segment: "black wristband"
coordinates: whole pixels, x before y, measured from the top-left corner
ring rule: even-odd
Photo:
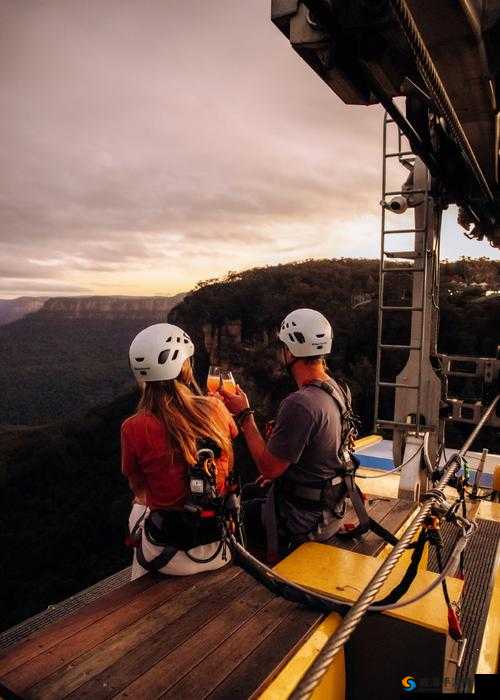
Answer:
[[[243,422],[245,421],[247,417],[254,414],[254,410],[253,410],[248,407],[244,409],[235,416],[235,421],[238,426],[241,430]]]

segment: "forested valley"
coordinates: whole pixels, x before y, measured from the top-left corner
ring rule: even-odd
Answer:
[[[4,629],[128,565],[131,553],[123,544],[131,498],[119,465],[119,430],[122,420],[133,412],[138,397],[125,381],[128,345],[137,329],[137,322],[110,334],[97,345],[78,319],[60,324],[56,316],[51,320],[50,334],[64,327],[51,370],[46,362],[39,369],[32,356],[50,346],[49,329],[35,314],[3,327],[1,336],[9,352],[9,371],[2,372],[2,389],[13,401],[19,396],[13,420],[4,410],[0,428],[1,546],[5,559],[0,617]],[[232,368],[238,381],[250,393],[260,424],[272,417],[282,397],[293,388],[277,365],[275,333],[283,316],[295,307],[313,307],[323,312],[334,325],[335,340],[330,363],[331,371],[349,382],[365,434],[372,430],[377,327],[378,262],[371,260],[345,259],[310,261],[229,274],[224,279],[203,281],[170,312],[169,319],[191,332],[197,348],[195,359],[198,380],[203,384],[209,363],[222,363]],[[500,263],[484,259],[442,263],[441,267],[439,351],[451,354],[495,356],[498,339]],[[80,402],[78,383],[97,373],[111,381],[104,399],[93,381],[87,384],[86,405],[100,404],[81,416],[65,420],[55,408],[63,404],[70,415],[71,405]],[[399,304],[408,299],[409,277],[397,272],[387,298]],[[408,319],[398,313],[387,329],[388,338],[403,340],[408,332]],[[252,467],[244,446],[237,443],[237,457],[246,478],[252,478]],[[110,349],[114,358],[123,358],[114,381]],[[386,371],[396,373],[405,358],[398,358]],[[458,440],[467,427],[449,432],[450,440]],[[40,398],[38,388],[42,371],[46,394]],[[461,390],[465,396],[476,388],[466,382]],[[43,405],[44,421],[37,421],[37,405]],[[499,450],[490,431],[489,448]],[[76,367],[77,380],[71,381],[71,367]],[[10,340],[5,340],[12,325],[14,332]],[[143,319],[145,326],[159,319]],[[22,371],[29,361],[29,375]],[[103,339],[106,326],[98,331]]]

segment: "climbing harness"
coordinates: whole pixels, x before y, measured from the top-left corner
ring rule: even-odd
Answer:
[[[208,564],[221,554],[226,559],[227,534],[237,535],[240,541],[244,544],[244,534],[240,516],[239,480],[233,472],[228,479],[226,494],[220,496],[217,486],[217,474],[216,455],[219,451],[214,442],[206,438],[198,450],[196,463],[189,467],[187,477],[187,497],[183,510],[163,509],[154,509],[146,515],[147,508],[135,525],[126,543],[136,548],[137,562],[148,571],[158,571],[167,565],[178,551],[183,551],[194,563]],[[142,533],[151,544],[162,548],[159,554],[151,560],[146,559],[142,545]],[[218,541],[216,549],[210,556],[203,558],[197,557],[189,550]]]
[[[363,495],[355,480],[356,472],[359,466],[359,462],[354,454],[359,422],[352,408],[352,404],[348,387],[342,387],[340,382],[336,381],[337,392],[332,384],[319,380],[314,380],[308,384],[324,391],[329,395],[338,407],[341,418],[341,443],[338,452],[338,458],[341,466],[335,469],[335,476],[329,479],[304,482],[295,480],[292,475],[286,472],[278,482],[278,490],[299,508],[308,509],[328,508],[340,520],[344,515],[346,498],[350,499],[359,522],[357,526],[345,525],[345,532],[336,532],[336,536],[346,538],[359,537],[370,530],[392,545],[396,544],[398,540],[393,534],[370,516],[366,508]],[[268,543],[268,550],[273,551],[276,546],[276,532],[277,526],[275,513],[277,509],[266,503],[265,519],[268,536],[272,541]],[[274,497],[274,488],[268,498],[270,502]],[[306,539],[314,539],[311,532]]]

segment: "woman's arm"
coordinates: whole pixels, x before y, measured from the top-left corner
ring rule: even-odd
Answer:
[[[135,497],[135,502],[146,505],[146,488],[143,475],[140,470],[139,465],[133,446],[131,438],[124,424],[121,431],[121,471],[128,480],[129,486]]]

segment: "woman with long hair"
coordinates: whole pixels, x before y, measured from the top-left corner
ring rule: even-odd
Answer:
[[[121,429],[122,469],[135,496],[129,523],[132,538],[136,545],[132,574],[132,580],[150,569],[173,575],[183,575],[219,568],[227,563],[230,554],[221,544],[215,520],[211,518],[193,524],[193,516],[184,509],[188,498],[188,469],[197,463],[200,448],[209,448],[212,454],[218,493],[223,496],[233,463],[232,439],[237,435],[237,426],[222,402],[213,396],[202,396],[194,378],[191,359],[194,353],[193,343],[183,330],[173,324],[156,324],[141,331],[132,342],[130,349],[130,366],[141,388],[141,397],[136,413],[124,422]]]

